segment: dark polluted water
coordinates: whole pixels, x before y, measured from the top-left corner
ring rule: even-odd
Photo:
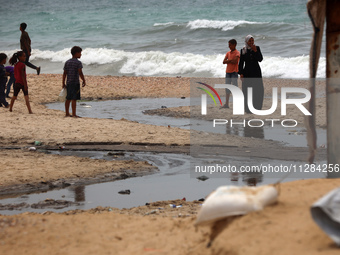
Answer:
[[[74,209],[90,209],[99,206],[106,206],[120,208],[127,208],[144,205],[151,202],[186,198],[187,201],[197,200],[205,197],[219,186],[226,185],[242,185],[267,184],[274,183],[286,175],[279,173],[273,174],[253,173],[225,174],[217,177],[208,173],[190,173],[190,163],[193,157],[183,154],[130,152],[125,152],[123,159],[145,160],[158,167],[159,172],[149,175],[111,182],[102,183],[83,186],[71,186],[67,188],[40,193],[23,195],[16,198],[1,199],[1,204],[15,204],[26,203],[31,205],[47,199],[64,200],[80,203],[59,209],[51,208],[38,209],[29,207],[18,210],[4,210],[0,211],[1,214],[15,214],[28,211],[31,212],[39,212],[52,211],[61,212]],[[108,159],[108,152],[88,151],[50,151],[53,153],[67,156],[68,155],[98,159]],[[234,166],[239,166],[243,165],[247,162],[252,165],[256,159],[238,157],[229,157],[229,161],[232,161]],[[298,164],[295,162],[257,159],[260,162],[274,165],[287,164]],[[292,174],[283,181],[291,181],[302,177]],[[325,176],[321,174],[316,174],[307,176],[310,178],[324,178]],[[121,194],[118,192],[130,190],[130,194]],[[202,176],[209,177],[204,181],[200,180]],[[203,165],[209,159],[201,159]]]
[[[142,113],[147,110],[184,106],[190,106],[190,98],[138,98],[136,99],[113,100],[103,101],[96,101],[78,102],[77,109],[77,114],[84,117],[95,118],[115,119],[119,120],[123,118],[129,120],[145,124],[149,124],[161,126],[168,126],[177,127],[185,129],[193,129],[206,132],[214,132],[222,134],[231,134],[246,137],[251,137],[277,141],[287,146],[302,147],[307,147],[306,136],[306,132],[304,128],[293,127],[291,128],[283,128],[278,125],[273,128],[266,125],[260,128],[253,128],[238,126],[237,125],[231,128],[226,125],[219,125],[212,129],[206,130],[210,123],[209,121],[184,118],[167,117],[155,115],[147,115]],[[318,146],[322,146],[326,145],[326,131],[318,128]],[[64,111],[64,103],[52,103],[47,105],[47,108]]]
[[[297,173],[292,173],[287,177],[285,173],[226,173],[217,176],[207,173],[190,172],[190,164],[195,159],[195,165],[205,165],[209,163],[216,163],[210,158],[194,158],[186,154],[139,152],[124,152],[124,156],[115,160],[125,159],[144,160],[157,167],[159,171],[154,174],[111,182],[100,183],[83,186],[72,186],[62,189],[39,193],[28,194],[0,200],[0,204],[15,204],[26,203],[27,206],[17,210],[0,210],[0,214],[16,214],[24,212],[39,212],[52,211],[61,212],[76,209],[90,209],[99,206],[106,206],[120,208],[127,208],[144,205],[151,202],[186,198],[187,201],[197,200],[205,197],[219,186],[226,185],[242,185],[271,184],[283,179],[284,182],[305,178],[325,178],[324,173],[311,173],[306,176],[302,176]],[[78,114],[83,117],[117,119],[123,118],[147,124],[185,128],[190,128],[190,119],[173,118],[158,116],[145,115],[142,111],[164,107],[189,106],[189,99],[171,98],[164,99],[141,99],[79,102],[77,108]],[[233,134],[241,136],[275,140],[280,141],[289,146],[306,147],[305,132],[295,129],[290,131],[264,127],[253,132],[244,128],[237,128],[229,129],[225,127],[220,127],[215,132]],[[222,159],[226,162],[232,162],[233,166],[239,167],[246,164],[251,165],[255,164],[282,165],[298,165],[302,162],[273,160],[261,158],[229,157]],[[108,151],[48,151],[53,154],[68,155],[98,159],[113,160],[108,155]],[[65,207],[61,205],[50,208],[39,208],[31,206],[47,199],[51,199],[73,202]],[[48,108],[64,111],[64,103],[47,104]],[[195,127],[206,126],[203,120],[193,120],[203,125],[194,124]],[[319,140],[323,143],[322,137],[326,132],[320,131]]]

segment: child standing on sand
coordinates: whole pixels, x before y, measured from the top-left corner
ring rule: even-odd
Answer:
[[[9,60],[9,64],[14,65],[14,74],[15,78],[14,93],[10,104],[9,111],[12,112],[12,110],[14,103],[17,98],[18,94],[21,90],[23,91],[26,104],[28,110],[30,114],[33,114],[30,105],[28,93],[28,88],[26,76],[26,64],[25,66],[26,57],[25,53],[22,51],[17,51],[19,52],[13,54],[12,58]]]
[[[230,51],[226,53],[226,55],[223,61],[223,64],[227,64],[226,73],[225,83],[227,84],[231,84],[237,86],[238,86],[238,64],[240,57],[240,53],[236,48],[237,42],[235,39],[231,39],[228,43],[229,45]],[[221,107],[224,108],[229,108],[229,98],[231,93],[229,89],[226,89],[226,103]]]
[[[82,87],[85,87],[86,84],[84,76],[82,72],[83,67],[81,61],[77,60],[81,57],[82,48],[75,46],[71,49],[72,58],[67,61],[64,66],[64,69],[62,81],[62,88],[67,88],[67,94],[65,104],[65,109],[66,117],[80,117],[76,115],[76,104],[77,100],[80,100],[80,87],[79,76],[82,80]],[[69,107],[71,102],[72,112],[71,116],[69,112]],[[65,83],[66,77],[67,79],[66,85]]]
[[[0,53],[0,103],[1,107],[3,105],[7,108],[8,108],[8,104],[6,101],[5,88],[6,86],[8,73],[7,73],[5,68],[4,65],[5,64],[7,59],[7,55],[3,53]]]

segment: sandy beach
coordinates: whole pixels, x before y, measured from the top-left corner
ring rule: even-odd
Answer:
[[[131,209],[97,208],[86,211],[77,210],[58,214],[49,212],[43,214],[27,213],[11,216],[0,215],[0,254],[213,254],[336,254],[340,251],[331,240],[313,221],[310,215],[310,207],[315,201],[340,184],[338,179],[303,180],[281,184],[281,192],[277,203],[261,211],[241,217],[231,223],[216,239],[210,248],[206,248],[210,228],[195,228],[194,223],[201,203],[197,201],[162,201]],[[4,197],[18,193],[25,186],[40,187],[41,183],[47,184],[74,179],[89,179],[108,174],[114,175],[113,179],[122,174],[147,174],[158,170],[148,163],[128,160],[110,161],[47,154],[43,152],[44,148],[68,147],[72,144],[94,146],[106,145],[162,147],[162,149],[180,150],[187,153],[190,145],[190,131],[170,126],[166,127],[147,125],[124,119],[120,120],[64,117],[65,113],[60,111],[47,109],[44,104],[57,101],[62,82],[61,74],[43,74],[39,75],[28,75],[28,83],[31,105],[34,114],[28,114],[22,94],[19,95],[12,112],[0,107],[0,155],[2,159],[2,167],[0,171],[0,192]],[[100,100],[138,98],[190,97],[190,78],[91,76],[87,76],[87,85],[82,91],[82,100]],[[274,141],[230,135],[227,142],[236,150],[245,148],[252,153],[267,149],[269,158],[275,155],[283,146]],[[326,104],[324,94],[325,87],[321,84],[317,88],[317,127],[326,128]],[[272,87],[297,86],[306,87],[308,83],[285,80],[275,81],[268,79],[265,83],[265,94],[269,96]],[[189,111],[195,111],[187,107],[170,109],[160,109],[153,113],[178,117],[187,117]],[[293,109],[291,117],[303,122],[303,116]],[[180,208],[168,208],[168,203],[180,203],[184,206]],[[28,151],[37,140],[42,144],[36,147],[38,151]],[[294,148],[290,148],[290,153],[294,155]],[[273,117],[280,118],[278,111]],[[320,149],[320,154],[325,153],[325,149]],[[220,136],[216,135],[213,139],[219,140]],[[226,112],[226,116],[231,116],[231,112]],[[267,99],[265,106],[270,105]]]

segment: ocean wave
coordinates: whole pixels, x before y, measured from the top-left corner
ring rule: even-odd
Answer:
[[[167,22],[165,23],[156,23],[153,25],[154,27],[161,26],[166,26],[173,25],[176,23],[174,22]]]
[[[243,25],[256,24],[266,24],[263,22],[253,22],[242,20],[236,21],[230,20],[222,21],[216,20],[196,19],[198,20],[190,21],[188,22],[187,27],[194,30],[203,28],[206,29],[219,29],[223,31],[233,30],[235,27]]]
[[[176,76],[178,75],[190,77],[224,77],[226,65],[221,64],[224,58],[224,54],[203,55],[199,54],[174,52],[168,53],[157,51],[130,52],[119,50],[101,48],[84,48],[81,59],[85,69],[87,65],[91,70],[91,74],[95,75],[97,74],[126,75],[149,76]],[[264,57],[264,59],[260,64],[262,71],[263,77],[289,78],[304,79],[309,77],[309,55],[304,56],[290,57]],[[63,63],[71,57],[70,49],[65,49],[58,51],[52,51],[32,50],[31,60],[36,63],[42,60],[46,63],[51,62],[59,62]],[[325,79],[326,60],[323,56],[319,62],[317,77]],[[16,51],[6,52],[6,54],[10,56]]]
[[[264,77],[268,77],[291,78],[300,78],[304,79],[309,77],[309,57],[307,54],[306,56],[288,57],[289,58],[277,57],[265,57],[261,64],[262,73]],[[326,78],[326,57],[320,57],[319,64],[317,72],[317,78]]]

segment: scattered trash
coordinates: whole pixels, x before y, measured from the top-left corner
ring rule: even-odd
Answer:
[[[117,193],[121,194],[128,195],[132,192],[128,189],[126,190],[122,190]]]
[[[201,225],[206,224],[213,223],[224,218],[231,216],[239,215],[243,215],[248,213],[252,211],[262,210],[266,206],[272,204],[277,201],[278,194],[278,190],[272,185],[265,185],[267,186],[252,187],[222,186],[218,188],[208,196],[198,214],[196,225]]]
[[[203,198],[200,199],[198,199],[198,201],[203,202],[206,200]]]
[[[207,225],[211,227],[211,231],[209,237],[209,241],[206,247],[210,247],[212,243],[219,234],[232,222],[237,218],[250,212],[261,210],[266,206],[275,203],[279,194],[276,185],[267,185],[265,186],[255,187],[223,186],[220,187],[210,194],[202,205],[198,213],[197,219],[195,224],[196,226]]]
[[[29,147],[28,150],[31,151],[36,151],[36,147]]]
[[[209,179],[209,177],[202,175],[204,176],[200,176],[195,179],[197,179],[203,181],[205,181]]]
[[[184,201],[186,201],[186,198],[184,197],[181,199]]]
[[[61,150],[65,149],[65,146],[59,146],[59,150]]]
[[[66,100],[67,93],[67,89],[65,88],[63,88],[60,92],[59,96],[58,97],[58,101],[63,102]]]
[[[169,204],[170,208],[179,208],[183,206],[181,205],[176,206],[175,204]]]
[[[185,99],[187,97],[181,97],[181,99]]]
[[[317,224],[340,248],[340,192],[340,188],[338,188],[333,190],[324,196],[311,206],[311,211],[312,217]]]
[[[167,108],[167,106],[161,106],[162,110],[163,109]]]
[[[35,141],[34,144],[35,146],[39,146],[42,145],[42,142],[38,141]]]

